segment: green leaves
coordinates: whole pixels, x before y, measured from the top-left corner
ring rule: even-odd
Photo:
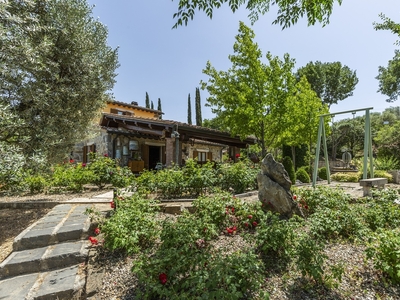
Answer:
[[[291,26],[298,22],[299,19],[305,16],[307,19],[309,25],[313,25],[317,22],[321,22],[324,26],[329,23],[329,18],[332,12],[334,3],[342,4],[342,0],[325,0],[321,1],[307,0],[296,1],[288,0],[202,0],[179,0],[178,8],[178,12],[172,16],[177,19],[174,29],[183,24],[186,26],[189,20],[194,18],[196,8],[197,9],[204,12],[210,19],[212,18],[214,9],[218,9],[221,5],[228,2],[230,8],[234,13],[241,5],[246,5],[246,9],[249,10],[249,18],[253,24],[258,20],[259,16],[267,13],[272,5],[276,5],[278,8],[277,19],[272,23],[281,25],[283,29]]]
[[[352,71],[348,66],[342,66],[341,62],[324,63],[317,61],[315,63],[311,62],[298,70],[296,76],[299,82],[304,75],[311,86],[311,87],[316,93],[319,98],[329,107],[333,104],[337,104],[337,102],[345,99],[353,94],[353,91],[358,82],[358,79],[356,75],[356,71]]]
[[[22,146],[25,155],[29,156],[36,152],[42,152],[50,162],[59,161],[65,157],[75,143],[84,139],[89,131],[89,126],[108,97],[106,93],[114,86],[115,70],[118,66],[116,49],[111,49],[107,44],[107,28],[91,16],[92,11],[86,1],[74,0],[60,1],[56,0],[42,1],[12,1],[0,6],[0,15],[4,16],[0,22],[0,52],[4,58],[0,66],[0,103],[11,107],[20,120],[24,121],[26,126],[18,127],[18,135],[29,138],[29,143]]]
[[[380,74],[376,78],[379,82],[379,87],[378,92],[388,96],[387,102],[393,102],[397,100],[400,94],[400,51],[396,49],[395,54],[392,60],[389,60],[387,67],[380,66],[378,70]]]

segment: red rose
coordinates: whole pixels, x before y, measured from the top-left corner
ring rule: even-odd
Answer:
[[[234,213],[235,209],[233,206],[231,209],[232,213]]]
[[[248,215],[248,218],[251,219],[252,219],[252,215]]]
[[[255,221],[252,223],[254,227],[255,227],[259,224]]]
[[[72,159],[69,160],[70,163],[74,163],[74,160]]]
[[[237,229],[236,225],[235,227],[234,225],[232,228],[233,231],[236,231]]]
[[[82,167],[86,167],[86,163],[82,163]]]
[[[305,205],[304,208],[308,210],[308,205]]]
[[[95,228],[94,232],[96,235],[100,234],[100,229],[99,228]]]
[[[110,202],[111,208],[113,208],[114,210],[115,206],[115,202],[113,201]]]
[[[295,195],[293,195],[293,200],[297,200],[297,196]]]
[[[165,273],[161,273],[159,276],[160,283],[163,285],[165,285],[167,282],[167,275]]]
[[[238,153],[234,156],[237,158],[241,157],[240,156],[240,153]]]
[[[97,239],[93,237],[89,237],[89,239],[92,245],[97,245],[98,244],[98,240]]]
[[[108,153],[106,153],[105,152],[104,157],[108,157]]]
[[[244,222],[244,226],[247,227],[250,225],[246,222],[245,224]]]

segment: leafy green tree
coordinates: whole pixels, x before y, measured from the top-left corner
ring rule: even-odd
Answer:
[[[217,129],[217,130],[229,132],[231,130],[225,126],[222,119],[219,117],[217,116],[211,119],[204,119],[203,122],[202,126],[205,127],[213,129]]]
[[[292,147],[292,154],[293,163],[296,167],[295,155],[294,150],[296,146],[306,145],[309,154],[317,138],[319,123],[319,115],[329,113],[328,105],[321,103],[320,99],[312,89],[310,85],[307,81],[306,77],[302,77],[299,82],[295,84],[295,91],[293,95],[290,95],[286,102],[286,109],[288,113],[285,114],[285,120],[283,121],[286,130],[282,132],[281,142]],[[325,125],[327,133],[328,131],[328,121],[327,119]],[[309,156],[308,164],[311,168],[311,157]]]
[[[191,108],[190,93],[188,95],[188,111],[187,120],[188,124],[192,125],[192,115]]]
[[[393,102],[397,100],[400,94],[400,51],[396,49],[395,55],[392,60],[389,60],[387,68],[380,66],[378,70],[380,74],[376,78],[379,82],[379,87],[378,92],[379,92],[389,97],[386,101],[389,102]]]
[[[378,92],[379,92],[389,97],[386,101],[389,102],[393,102],[397,100],[400,94],[400,51],[395,49],[395,55],[392,60],[389,60],[387,68],[380,66],[378,70],[379,74],[376,78],[379,82],[379,87]],[[384,23],[374,23],[374,28],[377,30],[388,30],[400,37],[400,24],[396,23],[392,20],[381,13],[380,17]],[[400,45],[400,41],[396,41],[396,45]]]
[[[152,100],[151,103],[151,107],[149,108],[154,109],[154,104]]]
[[[313,89],[321,100],[330,107],[332,104],[336,104],[340,101],[345,99],[353,94],[354,89],[358,82],[358,79],[356,75],[356,71],[352,71],[349,67],[343,66],[340,62],[324,63],[317,61],[316,63],[311,62],[297,71],[296,76],[299,81],[304,76],[305,76]]]
[[[196,88],[195,102],[196,108],[196,125],[198,126],[202,126],[202,120],[201,103],[200,92],[199,88]]]
[[[341,6],[342,0],[318,0],[320,1],[310,0],[291,1],[283,0],[200,0],[179,0],[178,11],[173,17],[177,19],[177,21],[174,28],[183,24],[187,25],[189,19],[193,19],[195,14],[196,9],[205,12],[208,17],[212,18],[214,10],[221,7],[221,5],[227,2],[232,12],[235,12],[240,6],[245,5],[246,9],[250,12],[249,17],[252,22],[253,23],[258,20],[259,15],[263,15],[268,12],[271,6],[275,5],[278,7],[277,18],[273,23],[278,24],[284,28],[289,27],[297,22],[301,17],[306,17],[309,25],[313,25],[317,22],[321,22],[324,26],[329,23],[329,18],[332,12],[334,4],[337,3]]]
[[[145,106],[146,108],[150,108],[150,101],[148,93],[146,91],[145,102]]]
[[[18,145],[26,157],[41,153],[50,161],[59,160],[71,151],[73,145],[87,136],[90,125],[109,97],[106,92],[111,90],[115,82],[115,71],[118,66],[117,49],[110,48],[107,44],[107,27],[92,17],[92,9],[85,1],[79,0],[16,1],[11,0],[0,3],[0,51],[1,55],[0,72],[0,102],[16,115],[26,125],[18,128],[18,136],[28,137],[28,143]]]
[[[161,112],[162,112],[161,100],[162,99],[158,98],[158,103],[157,110]],[[159,118],[162,119],[162,115],[161,114]]]
[[[239,135],[243,138],[252,135],[256,136],[264,158],[267,151],[267,145],[274,147],[282,145],[283,140],[293,139],[294,135],[288,132],[293,128],[287,128],[293,125],[298,127],[298,123],[305,122],[303,111],[298,111],[295,105],[291,106],[294,111],[287,110],[288,102],[298,99],[317,99],[315,93],[310,96],[300,94],[305,93],[312,93],[307,82],[303,80],[296,85],[296,79],[293,73],[294,62],[287,53],[282,60],[267,53],[268,64],[261,63],[262,55],[261,51],[253,40],[255,35],[252,30],[240,22],[239,30],[234,47],[234,54],[229,56],[232,66],[228,71],[218,71],[208,62],[203,72],[210,77],[207,83],[202,81],[202,89],[206,88],[210,95],[207,104],[217,116],[225,128],[229,128],[232,135]],[[302,118],[295,117],[297,112]],[[313,110],[312,106],[305,111]],[[319,108],[321,103],[318,98]]]

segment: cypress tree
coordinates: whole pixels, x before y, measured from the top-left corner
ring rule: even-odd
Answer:
[[[289,176],[290,180],[291,180],[293,185],[296,183],[296,176],[292,160],[289,156],[285,156],[283,159],[282,163]]]
[[[145,106],[146,108],[150,108],[150,101],[148,93],[146,91]]]
[[[158,97],[158,105],[157,110],[162,112],[161,101],[160,97],[159,99]],[[159,118],[162,119],[162,115],[161,114]]]
[[[188,95],[188,113],[187,120],[188,124],[192,125],[192,117],[191,113],[192,115],[191,108],[190,93]]]
[[[196,95],[195,99],[196,107],[196,125],[198,126],[202,126],[202,119],[201,108],[201,104],[200,93],[199,88],[196,88]]]
[[[154,109],[154,104],[152,100],[151,103],[151,109]]]

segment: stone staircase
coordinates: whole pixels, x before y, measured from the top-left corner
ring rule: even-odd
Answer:
[[[83,297],[85,282],[85,263],[87,259],[90,244],[87,240],[91,224],[88,216],[83,213],[89,205],[69,204],[62,204],[56,206],[45,216],[30,226],[15,238],[13,245],[13,251],[0,265],[0,299],[4,300],[35,299],[79,299]]]

